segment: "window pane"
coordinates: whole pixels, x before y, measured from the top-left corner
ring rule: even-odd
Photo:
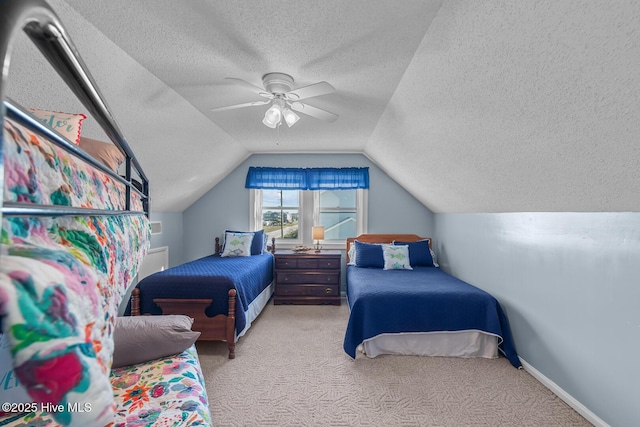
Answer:
[[[325,227],[325,240],[344,240],[349,237],[355,236],[357,231],[356,224],[356,211],[350,212],[320,212],[319,223]]]
[[[356,206],[356,190],[322,190],[320,193],[320,209],[327,208],[337,208],[346,209],[344,208],[355,210]]]
[[[270,241],[274,237],[277,239],[298,239],[299,208],[299,196],[300,192],[297,190],[263,190],[262,226]]]
[[[299,207],[299,190],[263,190],[262,194],[264,207]]]
[[[349,237],[356,235],[357,228],[356,217],[356,190],[324,190],[319,193],[320,206],[319,207],[319,225],[325,226],[325,240],[343,240]]]
[[[298,228],[299,214],[298,210],[281,210],[263,209],[263,228],[270,241],[273,236],[277,239],[297,239],[298,235]]]

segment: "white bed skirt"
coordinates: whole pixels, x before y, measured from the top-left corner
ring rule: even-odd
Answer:
[[[271,296],[274,291],[274,283],[272,282],[251,302],[245,312],[246,324],[244,329],[236,336],[236,340],[244,335],[254,321],[269,301]]]
[[[367,356],[372,358],[382,354],[401,355],[434,356],[498,358],[498,337],[482,331],[470,330],[468,331],[435,332],[400,333],[394,334],[382,334],[365,341],[357,348]]]

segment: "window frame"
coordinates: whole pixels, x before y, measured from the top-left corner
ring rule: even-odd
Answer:
[[[298,239],[276,239],[276,248],[290,249],[297,245],[313,246],[315,242],[312,238],[312,226],[318,223],[320,208],[319,198],[321,190],[295,190],[299,192],[299,208]],[[368,189],[355,189],[356,193],[356,236],[362,234],[366,234],[368,229]],[[250,215],[250,226],[252,230],[262,230],[263,190],[259,189],[250,189],[250,208],[252,211]],[[321,240],[319,242],[323,249],[333,250],[338,249],[342,250],[345,249],[345,241],[341,240]]]

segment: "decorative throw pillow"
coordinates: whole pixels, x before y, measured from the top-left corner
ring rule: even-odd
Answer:
[[[83,114],[77,114],[51,111],[33,108],[29,108],[33,115],[41,121],[73,143],[78,144],[80,140],[82,121],[88,117]]]
[[[383,248],[384,266],[384,270],[399,269],[413,270],[410,264],[409,257],[409,247],[406,245],[385,245]]]
[[[356,266],[366,268],[384,268],[383,247],[381,244],[362,243],[364,242],[355,241],[356,255]]]
[[[241,233],[241,234],[248,233],[253,233],[253,239],[251,245],[251,255],[261,255],[266,251],[267,237],[263,230],[258,230],[254,232],[242,231],[238,231],[226,230],[225,233]]]
[[[119,150],[117,146],[112,143],[109,143],[89,138],[81,137],[78,146],[97,160],[104,164],[113,171],[116,173],[119,167],[125,159],[125,155]]]
[[[348,265],[357,265],[356,258],[356,250],[355,243],[351,242],[349,247],[348,254],[349,261]]]
[[[425,266],[429,267],[438,266],[435,262],[433,257],[432,252],[429,246],[429,240],[428,239],[412,242],[404,242],[394,241],[393,244],[396,245],[404,245],[408,246],[409,250],[410,264],[413,266]]]
[[[158,316],[125,316],[116,318],[114,332],[114,350],[112,368],[116,368],[141,363],[160,358],[181,353],[195,343],[201,333],[191,330],[193,319],[184,315],[160,315]]]
[[[240,233],[232,232],[225,232],[225,237],[224,248],[221,257],[247,256],[251,256],[251,250],[254,234],[253,232]]]

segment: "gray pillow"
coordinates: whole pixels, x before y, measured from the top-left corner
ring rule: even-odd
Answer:
[[[194,319],[184,315],[160,315],[156,316],[131,316],[117,317],[113,336],[114,340],[114,350],[112,367],[116,368],[145,362],[167,356],[179,354],[195,343],[201,333],[190,330]]]

